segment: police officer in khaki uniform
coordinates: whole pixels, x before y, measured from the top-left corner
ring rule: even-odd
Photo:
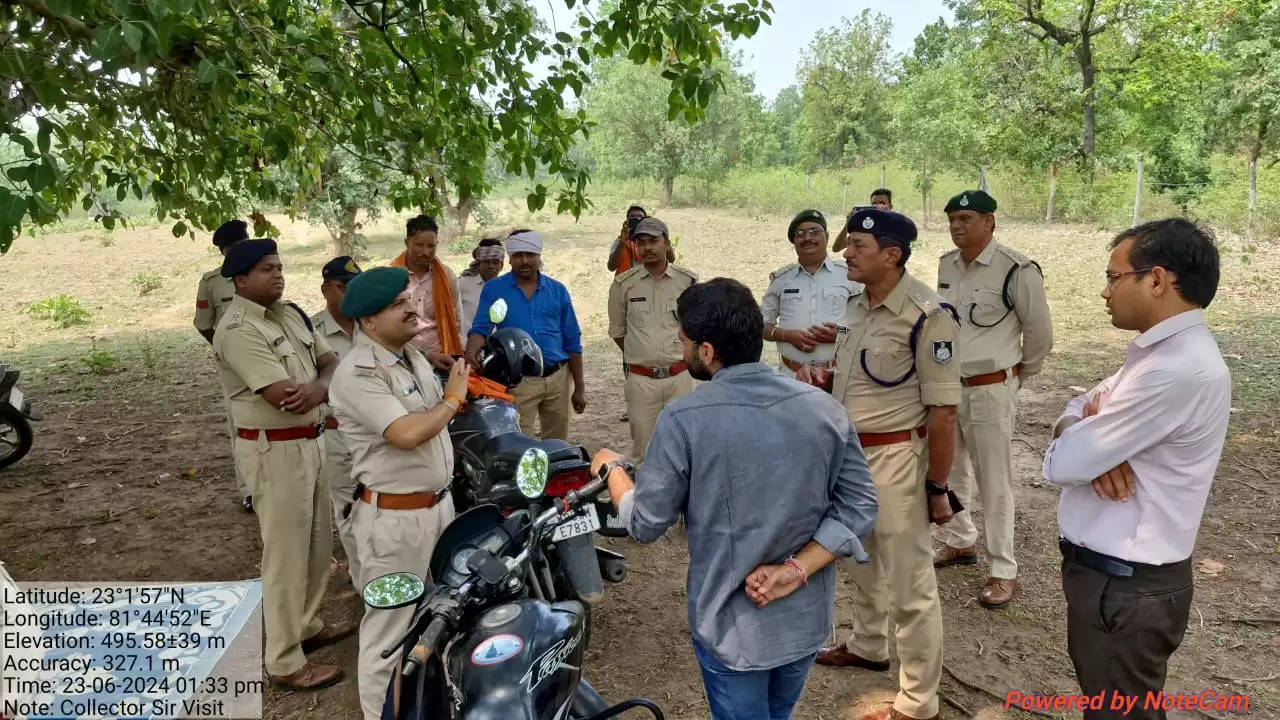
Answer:
[[[263,586],[264,664],[271,681],[294,690],[329,686],[342,677],[338,666],[311,664],[304,654],[352,633],[354,625],[327,625],[318,617],[328,578],[331,544],[330,504],[328,493],[321,483],[322,451],[320,445],[322,407],[336,360],[325,339],[313,331],[309,318],[295,304],[280,302],[284,291],[282,266],[274,240],[262,239],[239,242],[226,253],[221,274],[234,280],[237,292],[215,330],[213,345],[236,429],[235,460],[252,495],[263,544],[261,568]]]
[[[660,412],[667,404],[693,390],[693,380],[683,359],[676,308],[677,299],[684,290],[697,282],[695,274],[668,261],[669,238],[667,225],[655,217],[646,217],[637,224],[631,238],[643,263],[617,276],[610,288],[608,303],[610,334],[623,352],[625,378],[624,391],[632,438],[632,456],[643,459]]]
[[[387,573],[410,571],[429,581],[429,561],[436,541],[455,513],[446,490],[453,473],[453,453],[447,427],[465,400],[468,367],[463,359],[453,361],[447,385],[443,390],[426,355],[409,344],[424,326],[411,298],[408,271],[401,267],[380,267],[361,273],[350,282],[340,307],[342,314],[357,319],[360,329],[350,353],[340,362],[332,384],[331,400],[339,421],[339,429],[351,451],[357,499],[350,514],[361,575],[358,586]],[[396,610],[368,610],[361,621],[358,688],[365,720],[380,719],[385,697],[399,657],[381,658],[381,652],[393,648],[408,629],[415,611],[412,606]]]
[[[212,344],[215,329],[224,311],[235,295],[235,286],[232,279],[223,277],[220,266],[202,275],[196,293],[196,307],[193,324],[201,336]],[[214,231],[212,242],[224,257],[231,245],[249,238],[246,222],[239,220],[232,220],[224,223]],[[236,468],[237,496],[245,512],[252,512],[252,501],[238,468]],[[234,455],[235,439],[234,428],[229,410],[227,414],[228,435]],[[224,407],[229,408],[229,402],[224,393]]]
[[[955,249],[941,256],[938,273],[938,292],[959,311],[960,323],[958,355],[964,389],[958,411],[959,432],[957,451],[948,481],[964,505],[971,505],[975,474],[983,505],[986,547],[990,562],[990,575],[977,598],[987,608],[1000,608],[1012,600],[1016,591],[1017,565],[1014,556],[1014,506],[1011,444],[1016,413],[1016,392],[1025,381],[1039,372],[1052,346],[1052,323],[1039,264],[994,239],[996,200],[982,190],[967,190],[950,199],[945,208]],[[975,544],[978,534],[969,509],[958,513],[945,527],[945,545],[935,554],[934,567],[976,563]]]
[[[837,344],[833,395],[846,405],[863,446],[880,503],[875,528],[864,544],[872,562],[848,566],[854,582],[855,627],[846,644],[822,649],[817,658],[818,664],[859,667],[881,671],[889,668],[888,632],[890,616],[895,623],[900,689],[894,704],[863,719],[888,720],[936,718],[943,657],[942,614],[931,558],[930,523],[943,523],[951,518],[952,507],[946,484],[955,444],[955,407],[960,401],[959,363],[955,358],[958,325],[935,292],[904,270],[917,230],[907,217],[891,211],[865,207],[851,215],[847,225],[850,244],[844,254],[851,279],[865,283],[865,291],[850,301]]]
[[[765,339],[776,341],[781,363],[781,371],[792,376],[805,365],[829,369],[835,354],[836,326],[843,319],[850,298],[862,292],[862,284],[850,280],[844,263],[827,255],[828,236],[825,218],[818,210],[804,210],[792,220],[788,228],[788,239],[794,246],[798,261],[770,273],[770,283],[764,295],[762,306]]]
[[[329,488],[335,526],[347,560],[348,574],[352,585],[356,587],[359,576],[358,564],[349,517],[355,483],[352,477],[350,452],[337,428],[339,423],[330,406],[325,406],[324,434],[325,460],[321,477]],[[341,313],[340,305],[349,281],[362,271],[351,256],[338,256],[323,265],[321,292],[327,308],[311,317],[315,332],[326,340],[339,361],[351,351],[354,331],[354,320]]]

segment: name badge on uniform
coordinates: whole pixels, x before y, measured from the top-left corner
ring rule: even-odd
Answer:
[[[418,391],[416,384],[411,384],[405,387],[401,391],[401,395],[406,397]]]
[[[938,285],[939,289],[948,289],[951,285],[948,283],[939,282]]]
[[[633,298],[629,298],[629,302],[635,303],[636,302],[643,302],[647,300],[647,298],[645,297],[631,297]]]
[[[838,334],[846,334],[850,332],[850,330],[848,327],[841,325],[837,325],[836,329]]]
[[[799,288],[788,288],[783,290],[783,294],[788,294],[797,293],[801,292]]]
[[[277,347],[284,342],[286,338],[283,335],[278,337],[272,341],[272,347]]]

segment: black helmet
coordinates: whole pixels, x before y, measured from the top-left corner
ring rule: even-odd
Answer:
[[[540,349],[527,332],[515,327],[505,327],[493,331],[486,340],[480,355],[482,376],[508,387],[513,387],[519,384],[524,376],[541,377],[543,370],[543,357]]]

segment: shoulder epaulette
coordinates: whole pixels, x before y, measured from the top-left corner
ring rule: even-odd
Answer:
[[[778,277],[798,267],[799,263],[791,263],[770,273],[769,278],[770,284]]]

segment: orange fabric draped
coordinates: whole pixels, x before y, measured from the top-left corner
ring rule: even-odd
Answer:
[[[629,239],[622,241],[625,250],[622,252],[615,270],[615,275],[620,275],[629,270],[636,264],[635,251],[633,243]]]
[[[476,398],[488,397],[514,403],[514,397],[507,392],[505,387],[499,383],[480,376],[472,369],[468,378],[468,396]]]
[[[432,264],[432,293],[434,318],[438,328],[438,335],[444,354],[457,355],[462,353],[463,349],[460,345],[459,334],[459,319],[456,314],[453,291],[443,264],[437,259]],[[407,267],[406,252],[403,252],[388,264],[392,267]]]

